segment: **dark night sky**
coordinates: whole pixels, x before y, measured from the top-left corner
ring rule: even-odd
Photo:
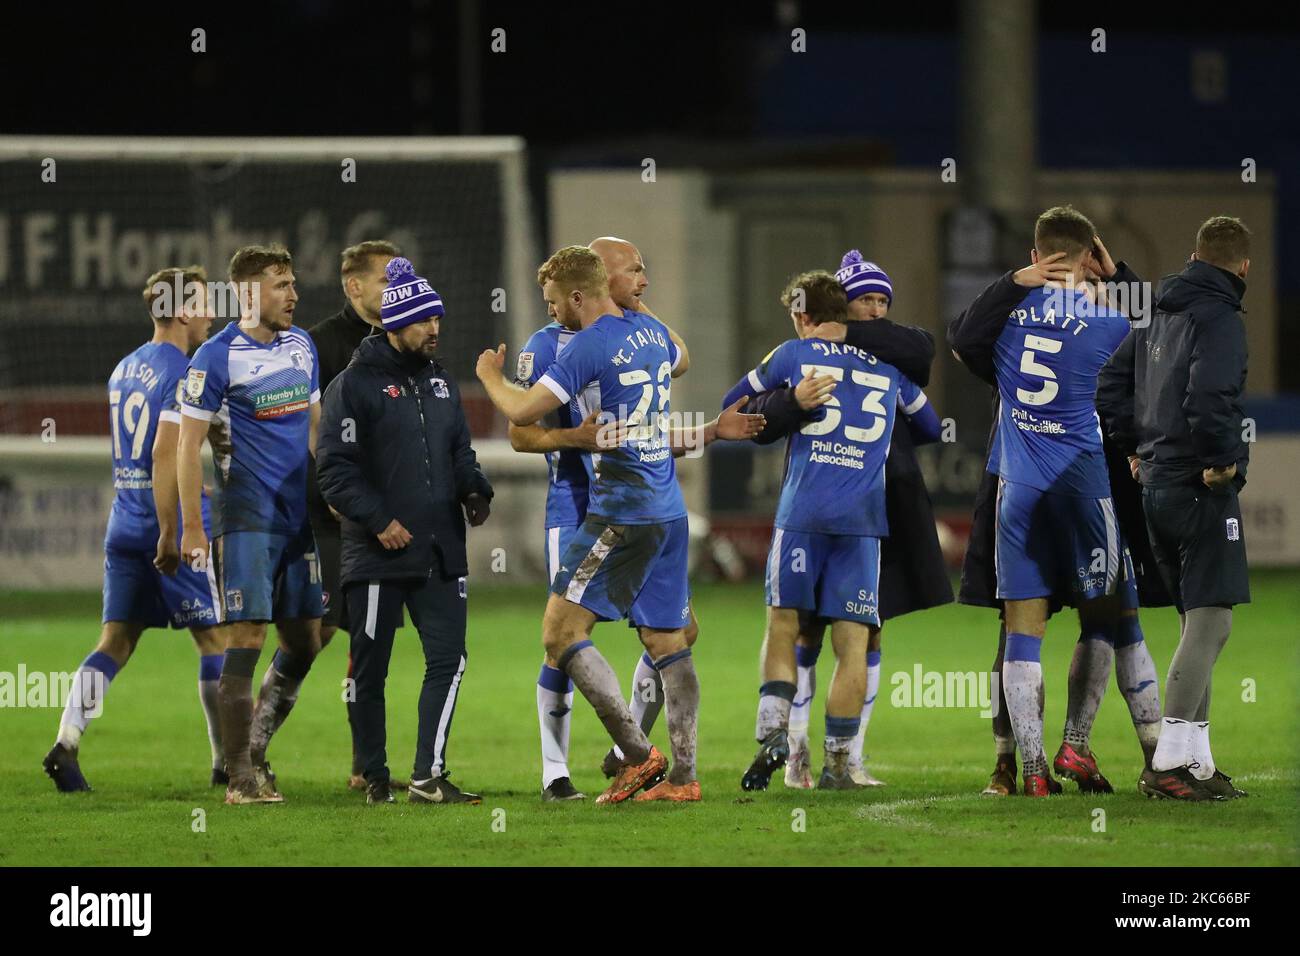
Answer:
[[[960,4],[954,0],[892,5],[838,2],[566,3],[480,3],[477,23],[480,133],[521,135],[529,141],[530,180],[544,225],[546,171],[556,165],[621,163],[652,153],[663,163],[772,165],[786,163],[918,166],[959,150]],[[96,135],[457,135],[463,129],[459,0],[398,0],[383,4],[271,0],[196,7],[146,4],[23,7],[7,14],[0,40],[0,132]],[[1236,169],[1247,154],[1278,179],[1278,275],[1283,317],[1300,311],[1300,146],[1300,114],[1292,90],[1300,46],[1290,7],[1131,2],[1091,4],[1040,3],[1038,10],[1038,162],[1045,167]],[[1198,102],[1190,88],[1188,61],[1202,50],[1216,51],[1228,65],[1228,96],[1219,103]],[[1105,133],[1082,141],[1065,103],[1080,104],[1105,124]],[[1107,30],[1110,47],[1105,58],[1089,55],[1089,33],[1097,25]],[[807,29],[808,56],[790,54],[790,27]],[[1300,328],[1284,321],[1280,348],[1300,348]],[[506,29],[506,54],[488,52],[493,27]],[[207,30],[207,53],[191,53],[191,30]]]
[[[5,82],[2,129],[9,133],[280,135],[459,133],[458,2],[429,0],[380,4],[272,0],[263,4],[214,4],[207,10],[176,5],[88,5],[82,14],[61,6],[53,17],[21,13],[5,24],[0,72]],[[482,132],[522,134],[541,146],[572,139],[578,123],[583,137],[673,134],[748,139],[757,135],[753,60],[788,46],[789,25],[803,26],[813,39],[826,34],[956,36],[959,4],[950,1],[920,4],[776,3],[685,4],[481,3]],[[1224,5],[1181,4],[1094,5],[1082,25],[1077,5],[1044,4],[1039,15],[1043,34],[1105,26],[1115,34],[1277,35],[1287,22],[1281,9],[1252,7],[1248,17],[1225,19]],[[497,25],[507,30],[507,54],[487,53],[488,32]],[[190,52],[190,30],[207,30],[207,53]],[[421,102],[416,76],[424,78],[427,100]],[[788,23],[779,12],[783,6],[797,11]]]

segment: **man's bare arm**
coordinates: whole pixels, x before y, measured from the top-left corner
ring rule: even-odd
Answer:
[[[548,428],[539,424],[521,426],[510,423],[509,436],[514,451],[528,453],[545,453],[570,449],[585,451],[600,451],[596,437],[599,427],[597,423],[599,412],[592,412],[581,425],[573,428]]]
[[[176,455],[176,471],[182,523],[182,557],[191,561],[195,549],[206,553],[208,544],[202,518],[202,471],[201,448],[209,429],[209,422],[203,419],[182,415]]]
[[[541,382],[525,390],[507,380],[503,375],[505,348],[503,343],[495,350],[486,350],[480,355],[476,368],[476,374],[482,383],[494,405],[515,425],[531,425],[562,404],[562,400]]]
[[[676,345],[680,352],[680,357],[678,363],[671,373],[671,378],[677,378],[683,375],[688,371],[690,364],[690,356],[685,342],[673,329],[665,324],[667,330],[671,339]]]
[[[689,352],[683,339],[643,302],[640,303],[639,311],[652,317],[663,323],[668,332],[671,339],[676,345],[680,352],[680,359],[676,367],[672,370],[671,377],[677,378],[683,375],[688,371],[690,363]]]
[[[704,425],[670,429],[668,433],[668,443],[674,457],[680,457],[698,449],[703,449],[718,439],[736,441],[749,440],[761,433],[765,425],[765,417],[760,414],[747,414],[739,411],[748,401],[747,397],[743,397],[722,411],[719,416]]]
[[[177,448],[181,426],[172,421],[162,420],[158,423],[152,453],[152,487],[155,510],[160,531],[154,563],[160,572],[173,575],[179,566],[179,552],[176,541],[179,494],[177,474]]]

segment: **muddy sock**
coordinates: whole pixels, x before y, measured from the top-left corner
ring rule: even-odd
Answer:
[[[697,724],[700,699],[700,686],[693,664],[691,650],[688,648],[654,661],[654,667],[662,679],[673,761],[668,780],[675,785],[686,784],[696,779]]]
[[[617,676],[589,639],[573,644],[558,660],[558,668],[565,672],[595,711],[606,730],[632,764],[641,764],[648,758],[651,744],[632,716],[623,699]]]
[[[760,696],[757,715],[755,737],[760,742],[777,729],[788,730],[792,703],[797,690],[796,684],[784,681],[768,681],[761,685],[759,691]]]
[[[302,654],[290,654],[280,649],[276,654],[264,677],[255,707],[250,736],[250,759],[255,766],[263,763],[272,736],[281,726],[296,703],[302,681],[311,668],[312,657]]]
[[[222,743],[226,768],[232,783],[251,777],[252,769],[249,751],[249,744],[252,716],[252,679],[260,652],[260,648],[230,648],[225,651],[221,676],[218,685],[218,702],[220,715]]]
[[[644,733],[648,734],[652,729],[664,705],[665,690],[663,680],[656,663],[651,660],[647,651],[639,659],[633,678],[633,688],[629,703],[629,709]]]
[[[1150,766],[1160,732],[1161,711],[1157,673],[1137,616],[1127,616],[1120,619],[1115,628],[1115,663],[1116,681],[1130,711],[1130,715],[1143,753],[1146,766]]]
[[[1063,738],[1065,742],[1077,748],[1089,748],[1091,730],[1108,684],[1114,656],[1109,629],[1090,626],[1083,629],[1075,647],[1069,671],[1067,709]]]
[[[855,739],[860,731],[861,717],[833,717],[828,714],[825,719],[824,767],[828,774],[842,778],[849,772],[854,754]]]
[[[631,714],[646,735],[650,733],[664,705],[664,689],[662,679],[647,651],[639,659],[633,675],[632,689],[628,705]],[[625,756],[616,744],[614,751],[619,760],[623,760]]]
[[[1042,716],[1043,684],[1040,659],[1041,639],[1030,635],[1009,633],[1003,671],[1005,690],[1010,716],[1021,757],[1024,778],[1047,775],[1047,763],[1043,749],[1043,720]]]

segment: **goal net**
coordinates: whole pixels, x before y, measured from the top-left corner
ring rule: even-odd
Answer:
[[[141,294],[148,275],[165,266],[199,263],[213,280],[224,280],[232,251],[243,244],[281,241],[293,255],[299,297],[294,323],[308,329],[344,306],[339,270],[341,249],[366,239],[394,241],[441,294],[447,309],[439,345],[440,359],[461,384],[472,431],[506,492],[499,506],[540,529],[539,492],[544,495],[545,469],[541,461],[516,462],[503,443],[504,420],[495,415],[473,378],[478,352],[503,340],[518,344],[545,319],[533,277],[540,257],[526,187],[524,143],[516,138],[290,139],[101,139],[66,137],[0,137],[0,444],[7,453],[0,457],[0,587],[98,587],[103,523],[112,497],[107,440],[109,421],[105,383],[119,359],[148,339],[153,330]]]

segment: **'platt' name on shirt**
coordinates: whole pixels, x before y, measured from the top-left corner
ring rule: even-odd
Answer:
[[[1021,326],[1028,324],[1058,326],[1064,330],[1069,329],[1073,335],[1077,335],[1088,328],[1088,323],[1067,313],[1058,317],[1054,309],[1049,308],[1043,315],[1039,315],[1036,307],[1032,306],[1027,309],[1023,308],[1014,309],[1010,313],[1010,319],[1015,320]]]

